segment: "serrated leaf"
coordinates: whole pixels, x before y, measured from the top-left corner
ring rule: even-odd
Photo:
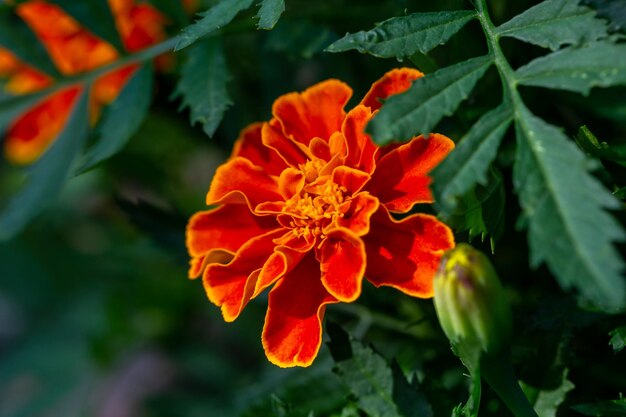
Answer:
[[[378,144],[385,144],[392,140],[408,139],[418,134],[428,134],[444,116],[452,115],[462,101],[468,97],[477,82],[493,63],[492,57],[488,55],[470,59],[439,70],[416,80],[407,92],[390,97],[384,104],[381,109],[368,125],[367,130]]]
[[[609,334],[611,338],[609,342],[613,349],[616,354],[626,347],[626,326],[621,326],[611,331]]]
[[[94,34],[111,44],[119,51],[125,50],[118,32],[113,15],[109,6],[109,0],[91,0],[87,1],[65,0],[48,0],[58,6],[71,16],[82,26],[86,28]]]
[[[259,29],[269,30],[273,29],[285,9],[285,0],[261,0],[261,6],[257,15],[259,19],[258,26]]]
[[[366,53],[383,58],[396,57],[400,58],[410,56],[417,52],[425,53],[446,42],[476,15],[475,11],[461,10],[430,13],[416,13],[406,16],[391,18],[376,25],[374,29],[367,31],[361,31],[353,34],[349,34],[335,42],[326,49],[327,52],[342,52],[355,49],[362,53]]]
[[[179,107],[179,111],[187,107],[190,107],[190,120],[192,125],[198,122],[202,124],[204,132],[211,138],[221,121],[224,113],[232,103],[228,95],[226,85],[230,78],[220,39],[209,39],[194,46],[187,55],[187,60],[182,66],[180,80],[172,97],[182,97],[182,102]]]
[[[200,38],[209,34],[221,28],[231,22],[239,12],[249,8],[254,0],[219,0],[216,4],[206,11],[197,15],[201,17],[201,19],[183,29],[175,46],[174,51],[180,50],[190,45],[195,42]]]
[[[610,20],[610,29],[621,30],[626,29],[626,2],[622,1],[608,0],[583,0],[583,4],[589,5],[595,9],[600,17],[606,18]]]
[[[572,409],[586,416],[603,417],[623,417],[626,413],[626,398],[621,398],[617,400],[605,401],[600,401],[593,403],[589,403],[572,406]]]
[[[521,105],[516,119],[517,156],[514,167],[514,183],[524,214],[528,221],[528,237],[531,254],[531,266],[536,267],[544,261],[565,290],[574,287],[587,299],[597,303],[599,307],[609,310],[623,307],[626,303],[626,286],[622,276],[623,262],[613,245],[615,241],[624,240],[625,234],[621,227],[605,210],[620,208],[620,203],[594,178],[586,170],[587,165],[583,155],[561,130],[533,115],[528,109]]]
[[[515,74],[520,84],[566,90],[577,92],[587,95],[592,87],[605,87],[619,85],[626,85],[626,45],[601,42],[578,48],[566,48],[536,59],[517,70]]]
[[[355,397],[360,408],[369,415],[380,417],[411,417],[402,413],[395,400],[394,394],[398,392],[394,382],[393,373],[385,359],[373,351],[370,347],[366,346],[352,338],[337,324],[331,322],[327,324],[327,331],[331,339],[328,345],[336,364],[334,371],[347,386]]]
[[[415,376],[410,384],[407,380],[402,370],[395,359],[391,364],[391,368],[393,380],[393,397],[394,401],[405,417],[433,417],[433,412],[424,395],[419,389],[419,385]]]
[[[69,175],[72,163],[82,146],[87,135],[89,123],[88,114],[88,94],[85,88],[76,101],[66,126],[49,149],[33,166],[26,184],[0,213],[0,241],[8,240],[22,230],[31,219],[35,216],[61,191],[62,187]]]
[[[30,65],[53,77],[59,77],[59,73],[45,49],[35,34],[25,22],[15,14],[13,10],[7,6],[0,6],[0,46],[9,50],[18,58],[25,63]]]
[[[512,108],[508,103],[504,103],[498,107],[483,115],[461,139],[453,151],[432,171],[433,183],[433,190],[435,197],[435,201],[441,205],[444,211],[451,212],[456,209],[456,200],[478,184],[487,185],[487,172],[491,163],[495,158],[499,145],[513,118]]]
[[[561,384],[557,387],[551,390],[539,390],[522,382],[521,384],[524,391],[527,395],[531,393],[534,399],[531,403],[538,416],[539,417],[556,417],[559,406],[564,402],[568,393],[575,388],[575,385],[567,379],[568,372],[566,368],[563,373],[561,380]]]
[[[579,0],[547,0],[530,8],[506,22],[497,28],[498,34],[503,37],[513,37],[520,40],[554,50],[558,49],[564,45],[579,45],[595,41],[607,37],[606,22],[595,17],[595,11],[587,7],[579,5]]]
[[[592,132],[585,126],[581,126],[575,139],[580,148],[590,155],[615,162],[624,166],[626,166],[626,148],[622,147],[611,147],[607,142],[600,142]]]
[[[93,167],[121,150],[132,136],[137,132],[147,113],[151,101],[152,79],[152,70],[150,65],[146,64],[135,72],[114,102],[106,110],[104,116],[98,126],[97,133],[98,141],[86,154],[77,172],[81,173]]]

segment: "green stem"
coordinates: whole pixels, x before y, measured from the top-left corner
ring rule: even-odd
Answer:
[[[538,417],[519,385],[513,369],[507,354],[501,354],[494,358],[484,359],[481,363],[481,375],[499,396],[516,417]]]

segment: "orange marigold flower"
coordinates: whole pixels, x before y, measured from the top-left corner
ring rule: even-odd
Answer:
[[[327,304],[354,301],[359,297],[364,277],[376,286],[391,286],[413,296],[425,298],[433,296],[433,278],[443,252],[454,246],[453,233],[432,215],[413,214],[396,221],[390,213],[406,213],[417,203],[432,203],[428,174],[453,148],[453,141],[442,135],[419,136],[400,146],[378,147],[363,130],[381,104],[379,100],[406,90],[421,72],[405,68],[391,71],[374,84],[361,103],[347,113],[343,109],[352,94],[350,87],[338,80],[323,81],[301,93],[291,93],[278,98],[273,105],[273,117],[269,122],[253,124],[242,131],[229,160],[217,170],[207,195],[206,203],[217,207],[192,215],[187,228],[186,242],[191,258],[189,276],[193,278],[202,275],[204,287],[210,301],[219,306],[226,321],[234,321],[251,298],[273,285],[261,339],[268,359],[280,367],[311,365],[321,345],[323,315]]]
[[[60,73],[69,76],[79,74],[113,62],[119,58],[119,53],[113,46],[91,33],[60,8],[43,0],[32,0],[18,4],[15,11],[32,29],[43,44]],[[33,162],[46,150],[63,128],[77,96],[78,88],[71,88],[48,97],[14,121],[8,130],[4,149],[7,159],[15,163],[24,164]],[[135,0],[108,0],[125,48],[132,53],[165,39],[164,27],[166,20],[156,9],[146,4],[135,4]],[[5,89],[12,94],[27,94],[52,85],[52,78],[21,63],[8,51],[0,49],[0,77],[7,78]],[[130,65],[106,74],[94,82],[90,98],[90,117],[93,124],[99,117],[101,108],[115,100],[136,69],[137,65]]]

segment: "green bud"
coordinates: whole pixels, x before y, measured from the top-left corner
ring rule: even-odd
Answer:
[[[467,244],[459,244],[453,249],[445,253],[441,260],[440,266],[434,278],[434,303],[440,323],[455,351],[472,352],[478,356],[498,354],[509,345],[512,329],[511,311],[504,292],[497,275],[488,259],[484,254]]]

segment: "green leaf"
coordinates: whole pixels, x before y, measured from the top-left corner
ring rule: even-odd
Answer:
[[[540,390],[520,382],[523,389],[528,398],[529,393],[534,400],[535,401],[531,401],[534,409],[539,417],[556,417],[559,406],[564,402],[568,393],[575,388],[575,385],[567,379],[568,369],[564,370],[560,385],[554,389],[550,390]]]
[[[148,0],[149,3],[159,10],[165,15],[175,20],[177,24],[182,25],[186,25],[190,22],[186,12],[182,1],[160,0]]]
[[[423,392],[420,391],[416,376],[410,383],[406,378],[402,370],[396,360],[392,360],[391,366],[393,381],[393,395],[394,401],[404,416],[409,417],[433,417],[433,412]]]
[[[88,94],[85,87],[76,102],[66,125],[51,147],[36,163],[32,168],[26,185],[3,209],[0,215],[0,241],[7,240],[15,235],[60,192],[71,171],[71,164],[80,150],[87,135],[88,129]]]
[[[592,87],[605,87],[619,85],[626,85],[626,44],[614,44],[601,42],[578,48],[567,48],[536,59],[514,72],[520,83],[526,85],[568,90],[581,93],[587,95]]]
[[[98,141],[86,154],[77,173],[81,173],[91,168],[120,151],[139,128],[146,115],[151,101],[152,83],[152,70],[150,64],[146,64],[135,72],[115,101],[106,110],[104,116],[100,122],[97,131]]]
[[[498,147],[513,118],[512,107],[507,103],[503,103],[498,107],[483,115],[461,139],[453,151],[447,156],[445,160],[434,169],[431,174],[433,178],[433,190],[436,202],[441,204],[443,210],[447,212],[455,211],[457,204],[457,199],[469,191],[477,184],[487,185],[487,172],[491,162],[495,159]]]
[[[400,58],[410,56],[417,52],[425,53],[440,45],[445,43],[467,23],[476,16],[475,11],[461,10],[430,13],[416,13],[406,16],[392,18],[377,24],[374,29],[347,35],[335,42],[326,49],[327,52],[342,52],[355,49],[362,53],[366,53],[383,58],[396,57]]]
[[[619,398],[621,399],[608,401],[600,401],[593,403],[589,403],[572,406],[572,409],[586,416],[603,417],[623,417],[626,413],[626,398]]]
[[[455,207],[453,211],[440,213],[443,220],[458,233],[467,231],[469,235],[469,241],[473,240],[477,236],[481,236],[481,241],[490,236],[492,252],[495,248],[495,243],[502,235],[504,230],[505,208],[505,193],[501,173],[495,167],[491,167],[486,185],[478,185],[461,196],[455,201]]]
[[[50,2],[57,5],[62,8],[65,12],[71,16],[84,27],[115,47],[119,51],[125,51],[124,47],[116,27],[115,21],[110,8],[108,0],[92,0],[86,1],[64,0],[50,0]]]
[[[35,34],[25,22],[15,14],[13,10],[7,6],[0,6],[0,46],[10,50],[17,58],[51,76],[56,77],[60,76],[59,73],[45,49]]]
[[[190,45],[195,42],[200,38],[209,34],[221,28],[231,22],[239,12],[249,8],[254,0],[219,0],[213,7],[202,13],[198,14],[201,19],[183,29],[179,36],[179,40],[175,46],[174,51],[180,50]]]
[[[322,50],[337,38],[335,33],[330,30],[326,27],[312,23],[307,20],[301,20],[288,20],[283,22],[267,36],[267,40],[265,44],[265,48],[272,51],[284,53],[292,59],[309,59]]]
[[[626,347],[626,326],[621,326],[611,331],[609,334],[611,337],[610,342],[609,342],[613,349],[616,354]]]
[[[408,407],[406,395],[408,389],[406,381],[398,368],[395,374],[384,359],[370,348],[352,338],[337,324],[330,322],[327,325],[327,331],[330,336],[329,348],[336,364],[334,371],[351,391],[355,397],[360,408],[369,415],[380,417],[413,417],[416,410],[411,410],[409,414],[404,413]],[[428,405],[416,391],[412,406],[425,411],[430,416]],[[398,382],[401,377],[404,382]],[[401,402],[402,408],[398,407]]]
[[[418,134],[428,134],[444,116],[452,115],[461,102],[467,98],[476,84],[493,62],[492,58],[488,55],[470,59],[454,65],[439,70],[416,80],[408,91],[391,97],[386,101],[379,112],[367,126],[367,130],[378,144],[385,144],[392,140],[408,139]]]
[[[469,398],[465,404],[460,404],[452,410],[452,417],[478,417],[481,395],[481,381],[480,372],[477,367],[475,371],[471,373],[470,377]]]
[[[626,29],[626,2],[611,0],[583,0],[582,3],[589,5],[595,9],[600,17],[606,18],[610,20],[610,29],[618,30],[622,30]]]
[[[190,120],[192,125],[198,122],[202,124],[204,132],[211,138],[222,119],[225,112],[232,104],[227,92],[226,85],[230,77],[220,39],[209,39],[197,44],[187,54],[187,60],[182,66],[180,79],[172,98],[183,97],[179,110],[190,107]]]
[[[260,9],[257,15],[259,19],[258,26],[259,29],[270,30],[274,28],[285,8],[285,0],[262,0]]]
[[[503,37],[513,37],[520,40],[554,50],[558,49],[564,45],[579,45],[595,41],[607,37],[606,24],[603,20],[595,18],[595,11],[587,7],[579,5],[579,0],[547,0],[530,8],[506,22],[497,28],[498,34]]]
[[[575,139],[580,148],[590,155],[615,162],[624,166],[626,166],[626,149],[623,147],[612,147],[605,142],[600,142],[590,130],[585,126],[581,126]]]
[[[624,230],[604,209],[618,209],[621,205],[599,182],[586,171],[586,161],[583,155],[559,129],[542,121],[521,104],[516,119],[517,157],[514,167],[514,182],[524,214],[528,220],[528,236],[531,253],[531,266],[535,267],[545,261],[564,289],[574,287],[586,298],[596,303],[602,308],[609,310],[623,307],[626,302],[626,286],[622,276],[623,262],[611,242],[625,239]]]

